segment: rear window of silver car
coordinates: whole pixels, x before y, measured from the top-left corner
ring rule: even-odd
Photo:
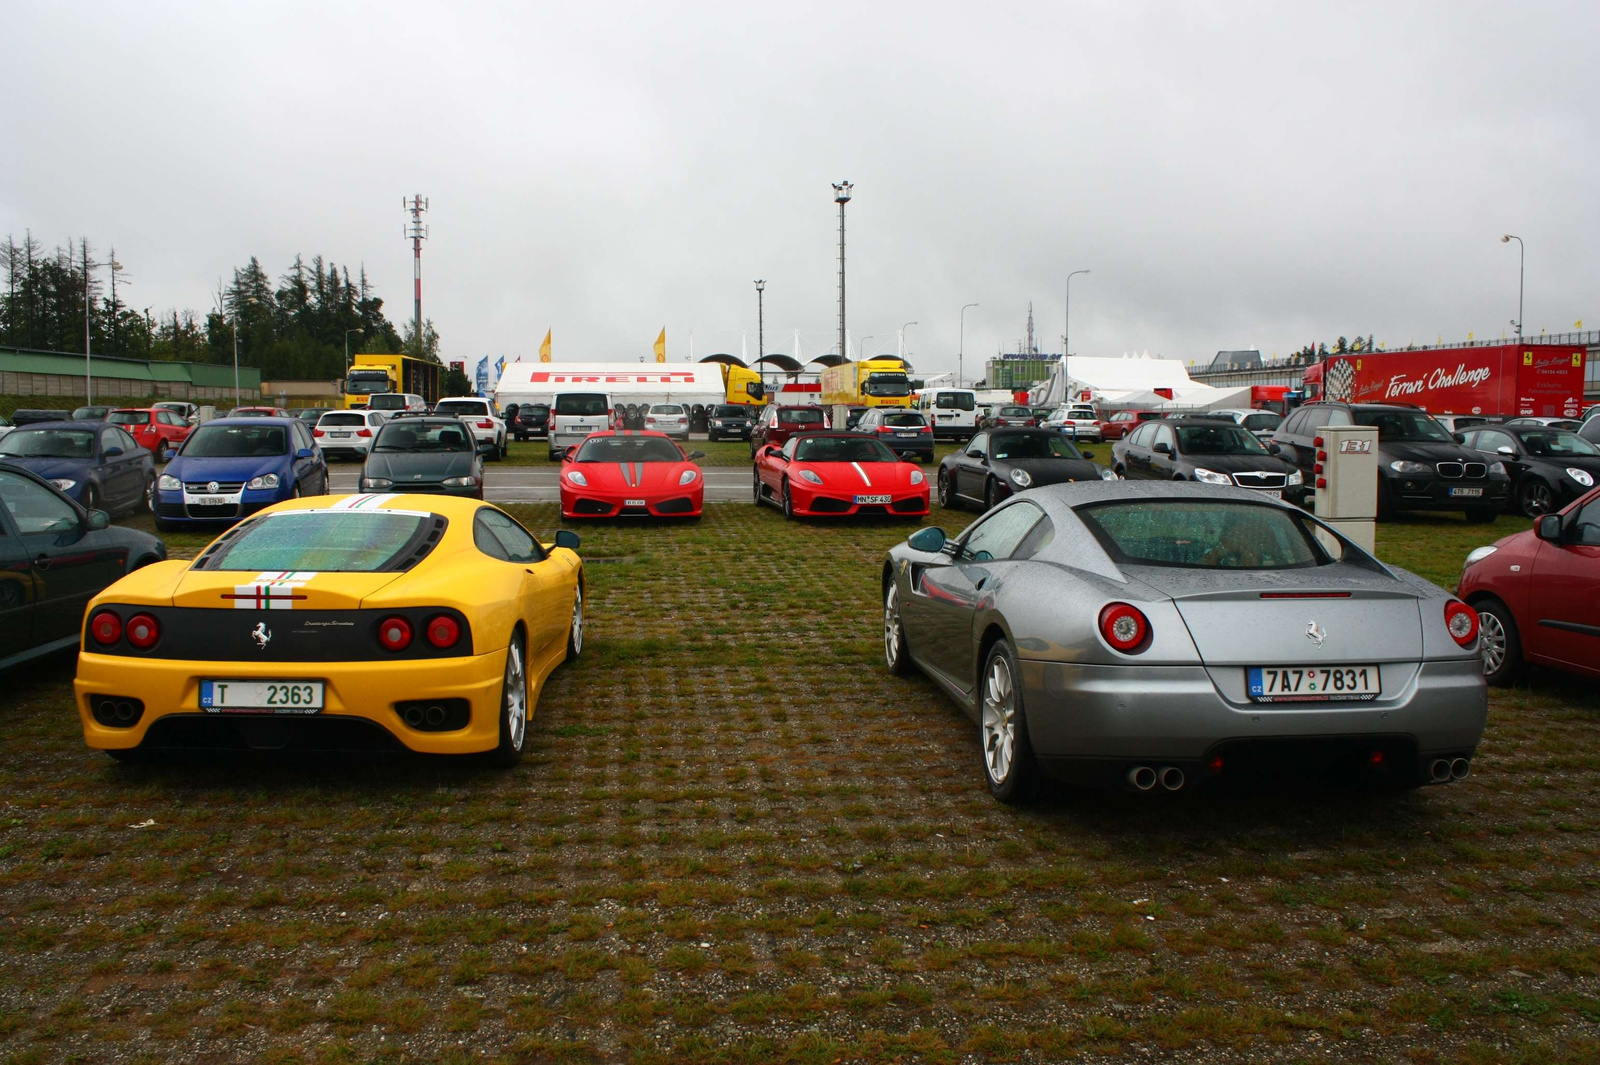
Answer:
[[[1080,507],[1075,511],[1116,563],[1199,569],[1287,569],[1313,567],[1330,561],[1294,514],[1271,506],[1199,499],[1193,500],[1133,500]]]

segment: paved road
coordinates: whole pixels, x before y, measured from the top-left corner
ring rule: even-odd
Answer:
[[[486,498],[491,501],[512,503],[553,502],[559,498],[556,467],[513,467],[499,468],[491,463],[486,466]],[[752,475],[749,467],[701,467],[706,480],[706,501],[748,501],[752,494]],[[356,491],[360,467],[352,463],[341,463],[330,466],[330,491],[336,494]]]

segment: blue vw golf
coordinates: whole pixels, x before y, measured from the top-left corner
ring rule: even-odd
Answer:
[[[191,434],[160,476],[154,500],[156,528],[166,531],[188,522],[234,521],[274,503],[304,495],[327,494],[328,480],[326,463],[304,423],[294,418],[222,418],[203,424]]]

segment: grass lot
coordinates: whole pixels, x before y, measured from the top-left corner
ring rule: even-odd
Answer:
[[[876,571],[881,550],[908,532],[906,524],[786,525],[776,511],[728,503],[691,526],[580,527],[589,564],[590,641],[583,660],[559,669],[539,706],[530,758],[512,772],[442,761],[231,759],[127,767],[84,749],[70,699],[70,659],[8,675],[7,744],[0,758],[0,908],[8,935],[0,954],[0,1053],[13,1060],[751,1062],[1084,1060],[1593,1062],[1600,1054],[1600,699],[1591,686],[1544,672],[1495,697],[1488,734],[1467,782],[1408,794],[1242,788],[1165,798],[1051,789],[1030,809],[1006,809],[986,796],[973,726],[924,679],[894,680],[880,666]],[[1384,526],[1379,550],[1449,584],[1465,549],[1526,525],[1506,517],[1491,530],[1443,517]],[[558,522],[555,505],[512,508],[536,530]],[[954,530],[970,518],[936,511],[931,521]],[[192,552],[200,538],[172,537],[174,553]]]

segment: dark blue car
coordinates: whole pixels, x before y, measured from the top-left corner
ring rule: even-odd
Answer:
[[[189,522],[235,521],[274,503],[305,495],[326,494],[328,488],[327,465],[304,423],[294,418],[220,418],[198,426],[162,472],[154,501],[156,528],[166,531]]]
[[[101,421],[55,421],[19,426],[0,438],[0,460],[28,470],[49,482],[87,510],[104,510],[111,513],[142,507],[149,497],[155,480],[155,465],[149,450],[139,445],[126,431]]]

